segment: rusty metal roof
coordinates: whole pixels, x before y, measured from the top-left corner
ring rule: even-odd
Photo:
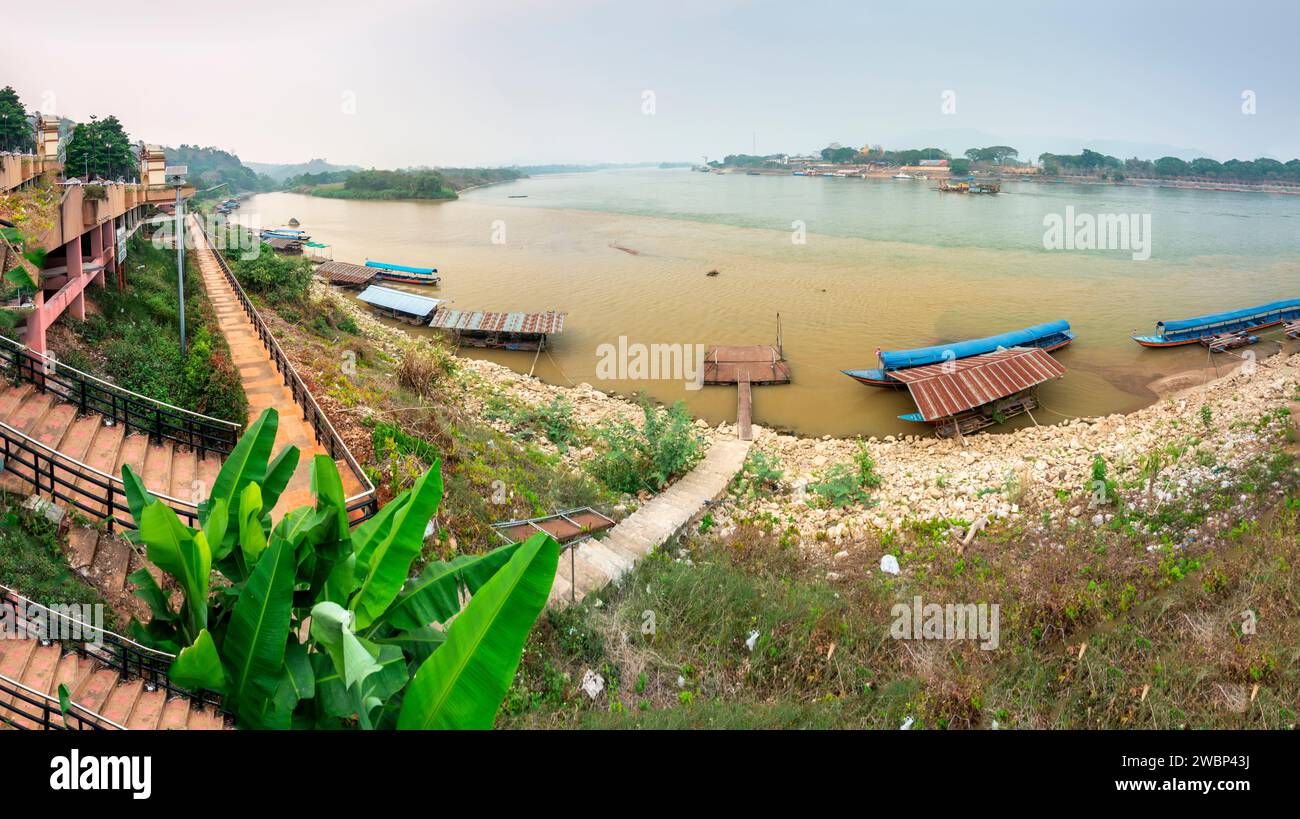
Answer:
[[[589,537],[597,533],[613,528],[615,521],[589,507],[567,510],[543,517],[492,524],[493,528],[507,541],[512,543],[525,540],[540,531],[548,533],[561,544],[566,544],[572,541]]]
[[[1052,379],[1065,376],[1065,369],[1045,351],[1037,348],[1014,348],[953,361],[892,371],[890,376],[906,384],[924,419],[930,421],[946,418],[1015,394]]]
[[[367,283],[373,279],[378,273],[375,269],[349,263],[337,261],[330,261],[319,266],[317,272],[328,277],[330,282],[336,284],[345,284],[358,285]]]
[[[435,312],[429,326],[442,329],[482,332],[506,332],[528,334],[555,334],[563,331],[566,314],[555,312],[535,313],[470,311],[442,308]]]

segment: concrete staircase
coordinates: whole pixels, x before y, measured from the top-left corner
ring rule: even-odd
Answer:
[[[80,656],[74,652],[64,653],[58,643],[44,645],[37,639],[0,639],[0,728],[39,729],[43,726],[32,716],[39,716],[39,709],[17,698],[11,691],[20,690],[12,683],[17,682],[30,691],[51,697],[57,705],[59,684],[66,684],[75,711],[88,721],[104,727],[151,730],[218,730],[231,728],[221,714],[210,706],[198,706],[186,698],[171,696],[163,688],[149,690],[141,679],[125,680],[93,658]],[[57,723],[60,719],[56,706],[53,718]],[[72,720],[69,725],[76,728],[79,722]],[[13,720],[13,726],[1,720]],[[37,698],[27,692],[28,699]]]
[[[28,383],[6,387],[0,394],[0,420],[47,447],[108,475],[120,477],[122,464],[129,464],[143,479],[150,492],[191,504],[206,497],[220,469],[221,457],[210,452],[200,459],[195,449],[166,440],[153,444],[145,434],[127,434],[123,425],[109,423],[104,416],[93,414],[77,417],[77,408]],[[28,495],[32,490],[30,468],[11,461],[6,464],[0,485],[11,491]],[[55,473],[70,480],[76,476],[66,469]],[[104,504],[91,504],[93,512],[104,514]],[[91,491],[88,482],[78,480],[77,485]]]
[[[674,537],[710,502],[722,496],[731,480],[743,465],[751,444],[749,440],[727,440],[713,442],[704,459],[693,470],[611,529],[605,538],[586,540],[575,546],[572,557],[568,552],[562,554],[549,601],[551,605],[562,606],[581,601],[588,593],[618,579],[653,549]]]

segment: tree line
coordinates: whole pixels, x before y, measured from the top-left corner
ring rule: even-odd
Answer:
[[[1128,176],[1170,178],[1203,178],[1229,182],[1253,183],[1274,182],[1300,183],[1300,159],[1293,159],[1285,163],[1271,158],[1258,158],[1254,160],[1233,159],[1223,162],[1203,157],[1188,161],[1177,157],[1167,156],[1152,160],[1133,158],[1124,160],[1084,148],[1079,155],[1040,154],[1039,160],[1045,173],[1051,175],[1093,175],[1120,180]]]

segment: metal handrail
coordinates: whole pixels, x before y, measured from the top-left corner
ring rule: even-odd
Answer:
[[[4,336],[0,336],[0,342],[26,354],[46,361],[59,372],[70,372],[82,379],[92,381],[109,390],[194,418],[195,420],[228,427],[237,430],[242,429],[242,425],[236,422],[205,415],[146,396],[70,366],[52,357],[36,351],[19,342]]]
[[[37,691],[9,677],[0,674],[0,693],[9,695],[12,701],[0,702],[0,721],[15,729],[24,730],[25,726],[17,724],[14,718],[3,716],[3,712],[9,712],[36,722],[42,730],[67,730],[68,726],[56,723],[53,717],[57,712],[61,723],[66,716],[76,721],[78,730],[126,730],[125,726],[111,720],[75,702],[71,702],[68,714],[64,714],[60,701],[43,692]],[[40,709],[41,713],[39,717],[18,707],[18,700]]]
[[[93,631],[105,638],[105,642],[128,646],[133,650],[154,655],[159,659],[169,662],[176,660],[176,655],[146,646],[127,637],[59,612],[26,597],[13,588],[0,584],[0,602],[20,603],[26,608],[40,609],[52,617],[77,624],[84,630]]]
[[[115,528],[135,529],[135,523],[130,517],[118,519],[117,511],[129,512],[125,486],[122,480],[99,470],[34,439],[4,422],[0,422],[0,440],[3,444],[4,471],[34,486],[38,493],[42,492],[69,503],[90,517],[105,521],[111,531]],[[160,493],[148,493],[168,506],[192,526],[197,526],[198,514],[197,505]],[[82,482],[102,490],[102,494],[86,490]],[[30,475],[13,468],[14,462],[30,471]],[[22,458],[23,451],[31,455],[31,461]]]
[[[231,451],[238,439],[240,425],[194,413],[129,391],[70,367],[8,338],[0,337],[0,362],[10,369],[14,381],[32,383],[39,391],[51,393],[60,399],[76,405],[81,414],[98,413],[160,440],[165,439],[196,448],[202,456],[210,451],[225,455]]]
[[[310,423],[318,443],[323,445],[332,458],[342,458],[364,488],[361,492],[344,499],[348,512],[362,509],[363,515],[354,524],[378,512],[375,487],[319,405],[285,353],[241,286],[223,255],[213,246],[202,223],[191,215],[191,227],[197,226],[198,232],[232,288],[274,363],[283,376],[295,400],[303,408],[303,418]]]
[[[96,643],[78,639],[61,639],[57,641],[84,657],[91,658],[126,679],[137,676],[148,684],[201,705],[209,705],[221,709],[220,697],[211,691],[185,689],[172,682],[169,675],[169,669],[176,655],[143,645],[129,638],[96,626],[38,603],[5,586],[0,586],[0,605],[39,609],[51,617],[65,623],[73,623],[79,626],[78,633],[92,631],[100,635],[100,643],[107,646],[107,650],[94,650]]]

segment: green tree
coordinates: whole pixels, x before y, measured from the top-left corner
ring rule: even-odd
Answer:
[[[1164,176],[1186,176],[1189,172],[1189,164],[1180,158],[1169,156],[1159,158],[1155,161],[1154,168],[1157,175]]]
[[[170,507],[150,497],[129,466],[122,469],[130,510],[151,562],[175,579],[182,601],[177,609],[145,568],[130,576],[153,615],[148,627],[135,626],[136,635],[154,646],[178,653],[169,674],[182,687],[218,692],[241,728],[490,728],[516,671],[525,641],[552,588],[559,554],[559,544],[544,534],[488,552],[429,564],[414,578],[410,567],[421,553],[425,531],[443,496],[439,463],[364,523],[350,529],[343,486],[333,459],[315,456],[310,476],[316,506],[293,509],[273,524],[270,514],[297,467],[298,450],[290,445],[271,458],[279,418],[270,408],[251,425],[223,465],[208,498],[199,505],[198,528],[186,527]],[[213,569],[222,581],[211,583]]]
[[[29,152],[35,149],[34,129],[28,121],[27,111],[12,87],[6,86],[0,90],[0,150],[20,152]]]
[[[68,174],[85,174],[88,179],[134,179],[138,173],[136,159],[131,150],[130,140],[118,119],[114,115],[101,120],[92,115],[91,122],[77,124],[67,145],[66,164]]]

